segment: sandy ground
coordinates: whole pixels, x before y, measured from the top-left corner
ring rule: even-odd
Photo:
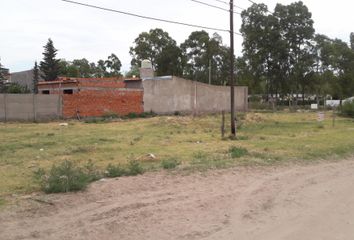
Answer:
[[[231,239],[290,240],[288,239],[315,240],[354,239],[354,159],[331,163],[322,163],[305,166],[296,165],[279,167],[255,168],[240,168],[210,171],[203,173],[195,173],[185,176],[163,172],[146,174],[142,176],[107,180],[93,183],[87,191],[75,194],[39,195],[24,198],[19,206],[0,211],[0,239],[87,239],[91,240],[122,239]]]

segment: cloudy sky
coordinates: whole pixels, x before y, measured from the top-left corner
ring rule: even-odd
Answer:
[[[26,70],[32,68],[35,61],[40,61],[42,57],[43,47],[49,38],[53,39],[55,47],[59,50],[58,57],[68,60],[86,58],[90,61],[95,62],[100,59],[106,59],[111,53],[115,53],[120,59],[123,65],[123,71],[129,70],[131,58],[129,54],[129,49],[136,37],[143,31],[148,31],[152,28],[161,28],[168,32],[178,43],[184,42],[191,32],[199,29],[141,19],[115,13],[112,13],[66,3],[60,0],[0,0],[1,11],[0,18],[0,51],[1,63],[12,72]],[[195,24],[224,29],[229,27],[229,20],[228,13],[223,11],[198,4],[190,0],[76,0],[79,2],[91,4],[123,11],[154,17]],[[350,0],[325,1],[320,0],[302,0],[313,14],[316,32],[327,35],[332,38],[340,38],[348,43],[350,32],[354,32],[354,16],[352,12],[354,8],[354,1]],[[264,2],[272,11],[277,3],[288,4],[295,1],[287,0],[253,0],[259,3]],[[239,35],[235,37],[236,55],[240,54],[242,39]],[[235,4],[244,8],[250,7],[251,3],[247,0],[235,0]],[[227,8],[228,6],[213,0],[198,0]],[[235,15],[235,30],[239,30],[241,20],[240,15]],[[229,38],[228,33],[219,32],[227,46]],[[211,34],[216,31],[207,31]]]

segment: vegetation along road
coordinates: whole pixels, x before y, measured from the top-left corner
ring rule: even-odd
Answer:
[[[47,195],[33,195],[23,200],[21,206],[0,212],[0,239],[7,239],[131,239],[226,239],[258,239],[266,240],[289,239],[308,239],[315,240],[354,239],[354,191],[352,191],[354,179],[354,158],[349,160],[332,163],[320,163],[303,166],[296,165],[272,167],[243,167],[185,175],[162,172],[96,182],[91,185],[87,191],[78,193]]]

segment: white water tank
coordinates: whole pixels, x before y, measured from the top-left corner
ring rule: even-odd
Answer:
[[[144,79],[153,78],[154,76],[154,71],[152,67],[152,64],[150,60],[143,60],[141,63],[141,68],[139,69],[140,73],[140,78],[144,80]]]
[[[142,60],[141,64],[141,68],[148,69],[152,69],[152,64],[150,60],[144,59],[146,60]]]

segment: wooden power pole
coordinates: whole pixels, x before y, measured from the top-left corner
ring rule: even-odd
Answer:
[[[230,72],[230,87],[231,91],[230,95],[231,103],[231,135],[232,137],[236,137],[235,115],[235,106],[234,83],[234,34],[234,20],[233,16],[234,1],[230,0],[230,65],[231,63]]]

